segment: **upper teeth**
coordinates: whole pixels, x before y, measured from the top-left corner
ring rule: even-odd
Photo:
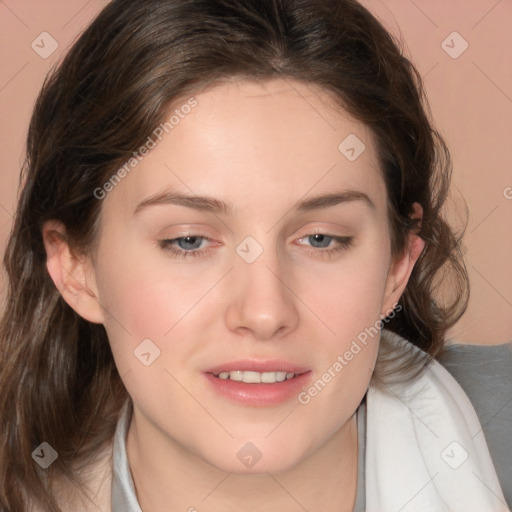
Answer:
[[[273,372],[263,372],[263,373],[252,371],[233,371],[229,372],[219,372],[218,378],[226,380],[227,379],[238,381],[242,381],[246,383],[270,383],[281,382],[292,378],[296,375],[292,372],[277,371]]]

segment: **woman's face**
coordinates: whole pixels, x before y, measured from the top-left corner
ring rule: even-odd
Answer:
[[[106,329],[118,369],[141,421],[178,447],[225,471],[279,471],[306,459],[349,422],[368,387],[379,346],[374,327],[397,301],[410,271],[409,257],[392,262],[387,218],[386,193],[371,134],[365,126],[330,104],[328,95],[315,86],[279,79],[260,84],[245,81],[225,83],[196,94],[193,108],[180,108],[188,98],[172,107],[181,114],[158,142],[102,200],[101,231],[87,283],[98,301],[98,315]],[[271,382],[288,374],[297,374],[291,380]]]

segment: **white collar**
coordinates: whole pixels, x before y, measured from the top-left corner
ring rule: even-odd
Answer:
[[[367,510],[383,512],[509,512],[490,456],[481,426],[471,402],[458,383],[442,365],[433,359],[420,377],[407,384],[392,384],[379,389],[371,385],[367,395],[366,497]],[[420,350],[399,336],[383,331],[388,341],[395,344],[397,350]]]

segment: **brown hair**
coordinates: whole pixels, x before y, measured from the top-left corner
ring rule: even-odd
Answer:
[[[404,57],[399,45],[370,13],[354,0],[115,0],[106,6],[73,46],[61,64],[46,79],[35,106],[28,133],[26,161],[21,176],[19,203],[4,259],[9,281],[6,308],[0,326],[0,423],[2,431],[0,453],[0,508],[6,512],[24,510],[27,499],[52,512],[60,511],[48,484],[61,475],[79,481],[76,468],[85,464],[112,439],[121,405],[128,396],[115,366],[104,326],[81,319],[65,302],[48,274],[41,227],[47,219],[57,219],[65,225],[69,244],[78,252],[86,255],[96,239],[101,202],[92,194],[140,147],[163,120],[171,103],[216,82],[234,78],[260,80],[281,77],[315,84],[332,93],[342,107],[371,128],[376,140],[383,174],[387,186],[393,254],[402,251],[408,231],[418,229],[426,244],[400,301],[401,309],[385,326],[434,357],[441,349],[445,332],[461,315],[467,303],[468,282],[455,235],[440,215],[447,195],[451,166],[448,150],[431,122],[421,78],[409,60]],[[454,276],[454,300],[442,304],[434,295],[439,271],[449,269]],[[58,460],[46,470],[39,469],[30,454],[44,440],[58,452]],[[413,202],[421,203],[424,216],[420,227],[410,217]]]

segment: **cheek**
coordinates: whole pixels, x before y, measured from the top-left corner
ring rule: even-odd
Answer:
[[[356,406],[366,389],[374,367],[379,344],[381,314],[389,261],[386,256],[387,251],[365,250],[361,250],[349,256],[334,270],[325,266],[317,266],[315,273],[306,273],[301,281],[300,295],[315,314],[309,316],[316,332],[317,349],[322,358],[321,373],[317,376],[328,389],[318,401],[319,406],[321,402],[339,399]],[[386,247],[386,240],[382,240],[382,246]]]
[[[102,262],[97,268],[99,299],[105,312],[105,325],[115,358],[119,366],[127,368],[133,364],[134,350],[144,339],[150,339],[161,349],[185,317],[190,313],[201,298],[212,284],[214,280],[206,278],[202,280],[195,279],[180,270],[179,266],[171,273],[163,258],[157,262],[145,252],[134,247],[130,251],[127,243],[116,245],[127,249],[121,252],[115,250],[113,245],[105,249],[98,260]]]
[[[347,339],[356,336],[363,329],[372,325],[378,320],[382,307],[388,268],[388,260],[374,251],[366,254],[362,251],[349,256],[337,266],[316,266],[315,271],[305,273],[300,280],[301,284],[299,294],[317,315],[319,327],[327,333],[333,334],[335,338]]]
[[[316,280],[309,278],[304,280],[302,290],[304,300],[316,314],[316,343],[315,352],[320,360],[311,387],[304,389],[299,398],[299,402],[307,415],[323,425],[327,432],[333,433],[345,422],[356,409],[367,389],[373,372],[378,351],[380,336],[380,315],[387,274],[387,261],[375,253],[371,256],[351,259],[345,266],[340,266],[339,272],[322,272],[317,270]]]

